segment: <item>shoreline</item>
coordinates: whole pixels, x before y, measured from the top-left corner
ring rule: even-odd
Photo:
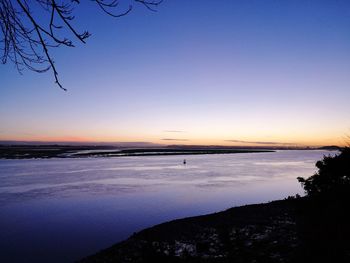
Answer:
[[[8,144],[0,144],[0,159],[39,159],[62,158],[104,158],[132,156],[159,156],[182,155],[195,155],[218,154],[254,153],[262,153],[275,152],[279,150],[319,150],[336,151],[340,149],[338,146],[325,146],[316,148],[304,147],[267,147],[259,146],[255,147],[247,146],[229,146],[207,145],[198,146],[192,145],[169,145],[153,147],[123,147],[111,145],[72,145],[50,144],[32,144],[34,145],[16,144],[12,145]]]
[[[334,207],[333,201],[325,202],[320,202],[316,199],[296,195],[291,197],[266,203],[234,207],[224,211],[210,214],[174,220],[153,226],[134,234],[127,239],[101,251],[82,259],[77,263],[110,263],[114,262],[125,263],[130,262],[151,263],[223,263],[236,262],[240,263],[253,262],[258,263],[262,262],[273,263],[283,262],[288,263],[331,262],[345,263],[350,261],[350,251],[349,240],[350,228],[348,224],[349,214],[340,207]]]
[[[298,236],[297,221],[297,203],[304,198],[291,198],[260,204],[256,204],[234,207],[224,211],[210,214],[174,220],[153,226],[134,234],[127,239],[97,253],[80,260],[79,263],[114,262],[221,262],[297,262],[295,258],[299,255],[300,243]]]
[[[120,157],[143,156],[159,156],[182,155],[194,155],[217,154],[226,154],[249,153],[258,153],[275,152],[276,150],[263,149],[237,148],[205,148],[201,147],[193,148],[170,148],[166,147],[162,148],[133,148],[121,149],[111,147],[109,148],[97,146],[95,147],[60,146],[59,146],[0,146],[0,159],[40,159],[63,158],[105,158]]]

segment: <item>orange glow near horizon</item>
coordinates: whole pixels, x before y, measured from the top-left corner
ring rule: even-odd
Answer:
[[[151,143],[165,145],[215,145],[230,146],[273,147],[277,147],[281,146],[288,147],[314,147],[330,145],[345,146],[347,145],[347,140],[345,136],[325,139],[320,136],[311,138],[310,137],[300,138],[293,140],[288,140],[285,138],[281,137],[274,140],[272,138],[266,139],[253,138],[251,139],[245,138],[241,140],[237,139],[234,140],[229,138],[228,139],[204,138],[200,136],[188,139],[161,139],[154,137],[144,137],[140,136],[130,137],[113,137],[109,136],[104,137],[72,136],[36,136],[14,137],[4,137],[0,136],[0,141],[13,141],[36,142],[43,142],[48,143],[50,142],[65,143],[63,142],[72,143],[125,143],[129,142],[136,143]]]

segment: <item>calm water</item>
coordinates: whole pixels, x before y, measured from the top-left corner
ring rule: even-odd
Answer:
[[[320,151],[280,151],[275,153],[254,153],[215,155],[127,157],[117,158],[25,160],[0,160],[0,262],[70,262],[98,251],[126,238],[134,232],[158,223],[177,218],[214,212],[238,205],[270,201],[303,192],[295,177],[312,175],[315,171],[314,163],[324,155],[332,152]],[[181,164],[186,157],[187,165]]]

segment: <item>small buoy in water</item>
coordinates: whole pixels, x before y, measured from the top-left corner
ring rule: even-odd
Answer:
[[[186,159],[184,159],[183,162],[184,165],[186,165]]]

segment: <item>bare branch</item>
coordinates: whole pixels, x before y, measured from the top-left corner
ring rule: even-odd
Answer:
[[[81,4],[81,0],[0,0],[0,49],[2,53],[1,58],[2,65],[12,61],[20,74],[24,68],[40,73],[52,70],[55,79],[55,82],[61,89],[66,90],[60,83],[54,61],[50,54],[49,49],[61,46],[74,47],[73,40],[76,39],[82,43],[86,43],[86,39],[92,35],[87,31],[79,33],[72,23],[75,18],[73,14],[75,10]],[[133,9],[133,3],[142,5],[149,10],[154,11],[163,0],[156,1],[136,0],[121,0],[130,3],[126,9],[120,11],[120,0],[89,0],[98,6],[103,12],[112,17],[118,18],[129,14]],[[47,14],[47,21],[42,22],[42,19],[36,18],[33,10],[40,12],[40,16]],[[74,37],[63,37],[68,33]]]

